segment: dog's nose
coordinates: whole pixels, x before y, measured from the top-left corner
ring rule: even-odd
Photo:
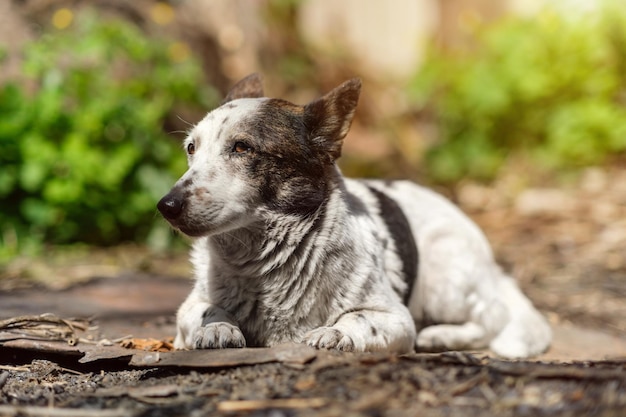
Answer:
[[[180,216],[183,210],[184,206],[184,200],[182,196],[178,193],[172,190],[159,201],[157,205],[157,208],[166,219],[171,220],[175,219]]]

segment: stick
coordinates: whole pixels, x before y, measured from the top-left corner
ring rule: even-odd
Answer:
[[[23,372],[27,372],[31,370],[29,367],[25,366],[16,366],[4,365],[0,365],[0,370],[6,371]]]
[[[84,408],[78,409],[41,407],[29,406],[12,406],[0,405],[0,415],[8,417],[24,417],[22,416],[31,417],[125,417],[132,416],[136,414],[127,409],[119,409],[97,410]]]
[[[328,402],[328,400],[324,398],[290,398],[286,399],[251,400],[221,401],[223,402],[218,403],[217,408],[219,411],[232,412],[240,412],[260,410],[277,408],[286,409],[293,409],[316,408],[325,406]]]
[[[19,316],[7,319],[0,320],[0,329],[20,328],[40,324],[49,324],[64,325],[74,332],[75,328],[81,330],[86,330],[87,326],[79,321],[69,320],[62,319],[51,314],[43,314],[41,315],[33,315]]]

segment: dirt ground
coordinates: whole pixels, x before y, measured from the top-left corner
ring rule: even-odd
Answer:
[[[462,207],[484,228],[503,267],[517,277],[524,290],[549,318],[556,332],[552,350],[531,361],[501,361],[485,352],[428,354],[422,353],[400,356],[373,354],[342,354],[315,350],[296,345],[276,348],[194,352],[168,352],[167,344],[174,331],[173,313],[190,288],[184,256],[156,255],[131,246],[101,253],[65,255],[37,262],[18,260],[3,271],[0,281],[0,416],[196,416],[209,415],[310,416],[526,416],[549,415],[622,416],[626,414],[626,231],[626,170],[589,170],[567,188],[536,188],[514,193],[506,179],[490,188],[468,183],[458,189],[457,198]],[[164,352],[122,348],[123,343],[146,341],[154,337]],[[92,318],[89,322],[45,318],[48,322],[35,325],[28,321],[48,312],[64,319],[71,317]],[[19,317],[23,322],[3,320]]]
[[[549,365],[540,363],[506,362],[464,354],[422,355],[417,354],[398,357],[374,355],[334,354],[323,352],[311,363],[272,363],[207,370],[159,367],[116,370],[83,369],[76,371],[46,360],[35,360],[24,366],[6,370],[0,377],[3,395],[0,415],[14,416],[47,415],[123,416],[232,415],[400,416],[486,416],[549,415],[622,416],[626,407],[624,362],[596,362],[591,364]]]

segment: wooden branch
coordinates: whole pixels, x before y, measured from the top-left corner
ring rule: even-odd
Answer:
[[[218,403],[217,408],[219,411],[230,412],[243,412],[278,408],[283,409],[294,409],[319,408],[328,404],[328,400],[324,398],[287,398],[283,399],[251,400],[245,400],[223,401]]]
[[[90,417],[131,417],[136,414],[127,409],[107,409],[99,410],[84,408],[77,409],[65,408],[42,407],[28,406],[14,406],[0,405],[0,415],[4,417]]]
[[[5,329],[10,329],[31,327],[39,325],[52,324],[66,326],[73,332],[75,329],[84,330],[88,329],[88,325],[81,321],[75,320],[69,320],[63,319],[51,314],[43,314],[41,315],[29,315],[21,316],[0,320],[0,330]]]

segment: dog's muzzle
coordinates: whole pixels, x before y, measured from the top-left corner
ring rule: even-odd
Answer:
[[[157,203],[157,208],[166,220],[174,220],[178,218],[183,211],[185,205],[184,198],[180,191],[174,188]]]

